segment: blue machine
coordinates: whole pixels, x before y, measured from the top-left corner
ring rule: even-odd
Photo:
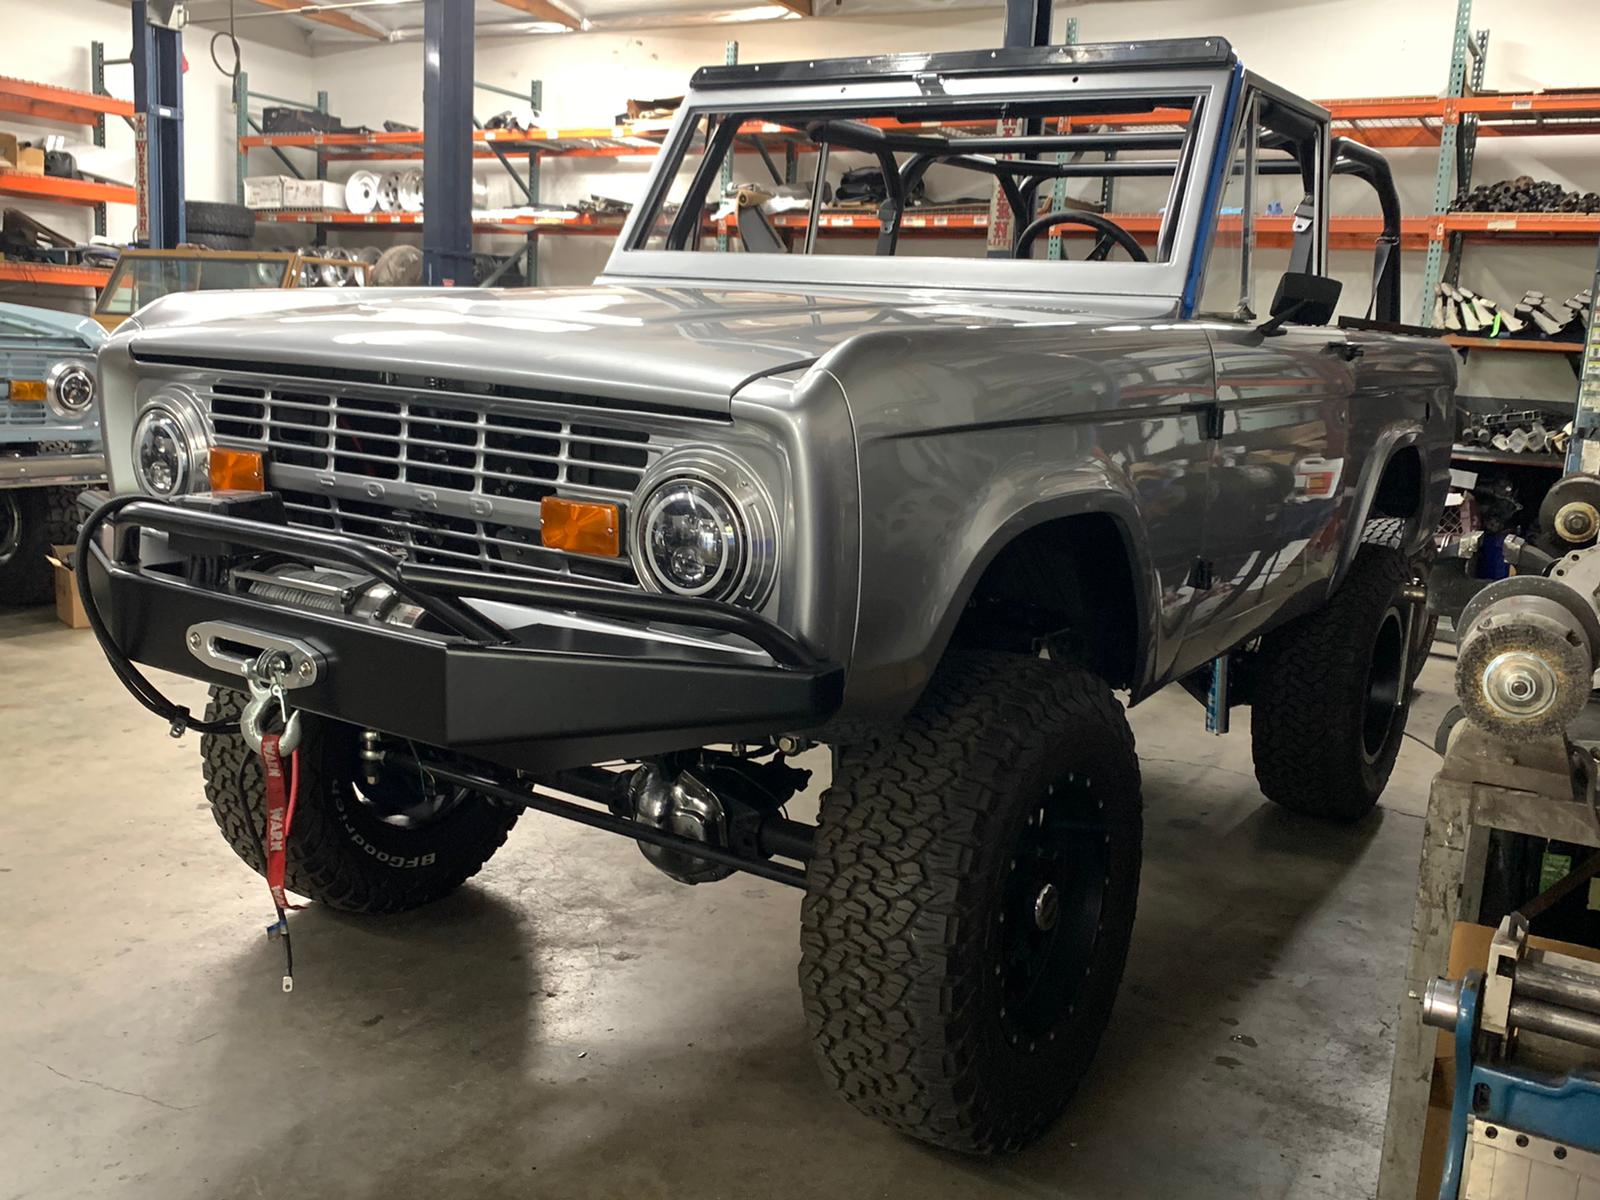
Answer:
[[[1424,1022],[1453,1032],[1456,1079],[1440,1200],[1476,1200],[1477,1196],[1538,1197],[1547,1195],[1586,1196],[1600,1191],[1600,1074],[1593,1066],[1600,1058],[1600,968],[1568,958],[1525,951],[1525,924],[1519,930],[1512,917],[1502,925],[1495,946],[1515,946],[1514,955],[1490,953],[1500,984],[1501,1020],[1486,1019],[1486,974],[1474,969],[1458,982],[1435,978],[1424,1001]],[[1574,1065],[1561,1072],[1518,1064],[1519,1033],[1536,1032],[1574,1051]],[[1472,1168],[1475,1157],[1490,1156],[1494,1160]]]

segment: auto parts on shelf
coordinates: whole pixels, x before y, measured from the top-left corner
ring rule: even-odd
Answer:
[[[1600,193],[1569,190],[1554,182],[1521,175],[1513,179],[1478,185],[1460,196],[1450,204],[1450,211],[1501,212],[1561,212],[1600,213]]]

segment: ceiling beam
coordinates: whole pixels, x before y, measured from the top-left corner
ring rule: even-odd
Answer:
[[[256,0],[263,6],[297,15],[349,32],[379,40],[386,40],[387,34],[377,27],[340,10],[317,11],[313,8],[309,11],[302,12],[296,11],[307,7],[306,0]]]
[[[814,0],[773,0],[776,4],[803,17],[814,17]]]
[[[548,0],[498,0],[501,4],[526,14],[540,21],[562,25],[569,30],[580,30],[583,20]]]

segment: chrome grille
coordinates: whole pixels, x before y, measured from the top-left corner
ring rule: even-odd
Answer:
[[[269,483],[283,495],[290,524],[337,531],[403,552],[413,561],[537,577],[559,576],[638,586],[625,551],[617,560],[574,556],[541,545],[538,502],[550,495],[615,502],[625,512],[643,472],[670,444],[658,433],[624,422],[613,413],[587,409],[548,392],[549,400],[509,400],[451,392],[319,383],[308,380],[220,378],[201,391],[218,445],[262,450],[267,456]]]
[[[15,350],[0,348],[0,380],[43,380],[51,367],[68,353],[60,349],[46,351],[26,350]],[[51,415],[46,405],[35,401],[12,402],[0,397],[0,427],[40,427],[51,423]]]

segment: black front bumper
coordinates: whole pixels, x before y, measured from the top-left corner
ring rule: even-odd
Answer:
[[[379,549],[347,537],[227,516],[212,510],[140,500],[122,507],[91,539],[82,569],[115,649],[136,662],[211,683],[239,687],[241,679],[204,665],[188,650],[188,630],[199,622],[226,621],[257,632],[304,641],[327,662],[319,681],[291,692],[294,706],[349,723],[523,769],[549,770],[812,728],[824,722],[841,703],[843,670],[815,659],[803,644],[754,614],[704,604],[437,568],[408,567]],[[209,552],[210,563],[271,553],[370,573],[428,609],[435,632],[274,602],[185,578],[182,562],[149,567],[138,562],[139,528],[167,532],[175,543]],[[507,631],[462,602],[467,596],[634,623],[638,631],[602,632],[539,624]],[[734,634],[766,651],[764,656],[739,655],[651,638],[646,622]]]

